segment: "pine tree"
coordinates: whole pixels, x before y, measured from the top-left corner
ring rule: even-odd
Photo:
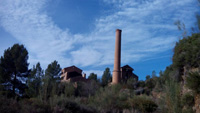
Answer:
[[[27,94],[29,97],[36,97],[39,93],[40,87],[41,89],[42,81],[43,76],[44,78],[44,73],[41,67],[39,61],[36,65],[36,66],[34,65],[31,71],[30,77],[29,78],[27,82],[28,87]]]
[[[27,61],[28,59],[28,52],[24,46],[25,45],[14,44],[10,49],[10,47],[4,51],[4,55],[2,57],[1,55],[0,64],[0,80],[2,84],[4,84],[5,87],[6,85],[5,89],[12,89],[12,94],[15,95],[16,91],[20,91],[18,93],[22,94],[26,86],[23,82],[23,79],[27,78],[28,74],[29,74],[28,65],[29,65]]]
[[[56,60],[54,61],[50,64],[48,66],[46,70],[45,71],[45,75],[43,81],[44,85],[43,83],[42,90],[42,92],[41,92],[43,96],[43,97],[46,101],[50,96],[53,96],[56,92],[57,81],[59,80],[61,72],[61,70],[60,66]]]
[[[112,80],[110,70],[109,68],[106,68],[103,74],[102,79],[102,85],[105,86],[110,82],[111,82],[111,78]]]
[[[91,73],[88,77],[89,80],[93,80],[97,82],[97,74],[93,73]]]
[[[61,68],[57,61],[56,60],[54,61],[50,64],[48,66],[46,70],[45,71],[45,77],[49,77],[50,79],[55,80],[59,78],[61,73]]]

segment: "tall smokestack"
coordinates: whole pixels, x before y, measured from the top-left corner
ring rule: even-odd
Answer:
[[[114,63],[114,67],[112,80],[112,84],[116,84],[120,82],[120,77],[121,71],[120,73],[121,58],[121,34],[122,30],[118,29],[116,31],[115,49]]]

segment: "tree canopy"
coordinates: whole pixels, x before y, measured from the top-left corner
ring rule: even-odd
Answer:
[[[16,87],[20,94],[21,93],[22,93],[25,87],[25,84],[21,81],[28,76],[29,72],[28,67],[29,63],[27,62],[28,58],[28,52],[24,46],[25,45],[14,44],[10,49],[10,47],[4,51],[4,55],[2,57],[1,55],[0,64],[0,78],[1,83],[7,84],[4,86],[9,86],[5,88],[9,89],[12,88],[12,91],[14,95],[16,91]]]
[[[91,73],[88,77],[89,80],[93,80],[97,81],[97,74],[93,73]]]
[[[57,61],[56,60],[54,61],[50,64],[48,66],[46,70],[45,71],[45,75],[47,78],[47,76],[53,79],[58,78],[60,77],[61,69],[61,68]]]
[[[55,92],[56,93],[57,88],[55,87],[58,85],[55,85],[59,82],[56,82],[60,79],[61,69],[61,68],[57,61],[56,60],[54,61],[50,64],[48,66],[46,70],[45,71],[45,75],[43,79],[43,83],[42,90],[44,92],[41,92],[44,99],[45,100],[47,100],[52,94],[53,96]]]
[[[109,68],[106,68],[103,74],[102,79],[102,85],[104,86],[108,84],[110,81],[111,83],[112,76],[111,78],[111,73]]]
[[[32,68],[30,76],[27,81],[28,89],[26,92],[29,97],[36,97],[39,93],[39,91],[42,85],[42,79],[44,76],[44,72],[41,67],[39,62],[35,65],[37,66],[33,65],[33,68]]]
[[[185,38],[184,38],[178,42],[177,42],[175,47],[174,50],[173,60],[173,64],[175,67],[176,68],[183,68],[183,66],[187,66],[185,65],[192,67],[196,67],[200,66],[200,48],[199,50],[200,46],[200,34],[198,33],[196,34],[191,35],[193,36],[189,36]]]

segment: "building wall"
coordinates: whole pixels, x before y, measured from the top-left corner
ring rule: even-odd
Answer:
[[[121,67],[121,79],[120,77],[121,81],[121,82],[126,83],[129,78],[132,77],[137,81],[138,81],[138,76],[137,75],[133,73],[133,69],[129,66],[128,65]]]

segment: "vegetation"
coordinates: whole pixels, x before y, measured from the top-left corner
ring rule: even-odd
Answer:
[[[44,100],[48,100],[50,97],[51,96],[52,96],[56,94],[58,89],[57,86],[58,82],[60,82],[59,78],[60,76],[61,70],[60,66],[57,61],[53,61],[52,63],[48,65],[47,69],[45,71],[45,75],[43,79],[43,84],[42,88],[41,95]]]
[[[200,84],[200,74],[197,72],[192,72],[194,73],[190,73],[188,77],[186,79],[186,86],[191,89],[196,93],[199,94],[200,92],[200,86],[199,88]]]
[[[137,97],[135,97],[129,100],[130,106],[131,104],[132,109],[138,110],[138,111],[146,113],[145,112],[153,113],[152,112],[156,111],[156,110],[158,106],[157,104],[147,97],[141,96]]]
[[[6,90],[8,89],[12,89],[12,95],[14,95],[17,93],[21,94],[23,93],[26,86],[23,82],[22,80],[27,77],[29,73],[28,66],[29,65],[27,61],[28,59],[28,52],[24,46],[23,45],[15,44],[10,48],[8,48],[8,49],[4,51],[4,54],[5,55],[1,56],[0,63],[0,83],[5,84],[3,85]]]
[[[175,47],[174,50],[173,63],[176,68],[183,68],[185,66],[195,67],[199,67],[200,65],[200,50],[199,52],[200,44],[200,34],[198,33],[199,34],[194,34],[191,36],[187,36],[189,37],[184,38],[178,42],[177,42]]]
[[[111,83],[111,73],[109,68],[106,68],[103,74],[102,79],[102,86],[106,86],[110,81]]]
[[[26,89],[26,93],[28,97],[37,97],[42,86],[42,79],[44,76],[44,74],[42,68],[40,67],[40,63],[38,62],[35,67],[35,64],[32,69],[29,77],[28,78],[27,83],[28,89]]]
[[[88,77],[89,80],[93,80],[97,82],[98,81],[97,78],[97,74],[91,73]]]

